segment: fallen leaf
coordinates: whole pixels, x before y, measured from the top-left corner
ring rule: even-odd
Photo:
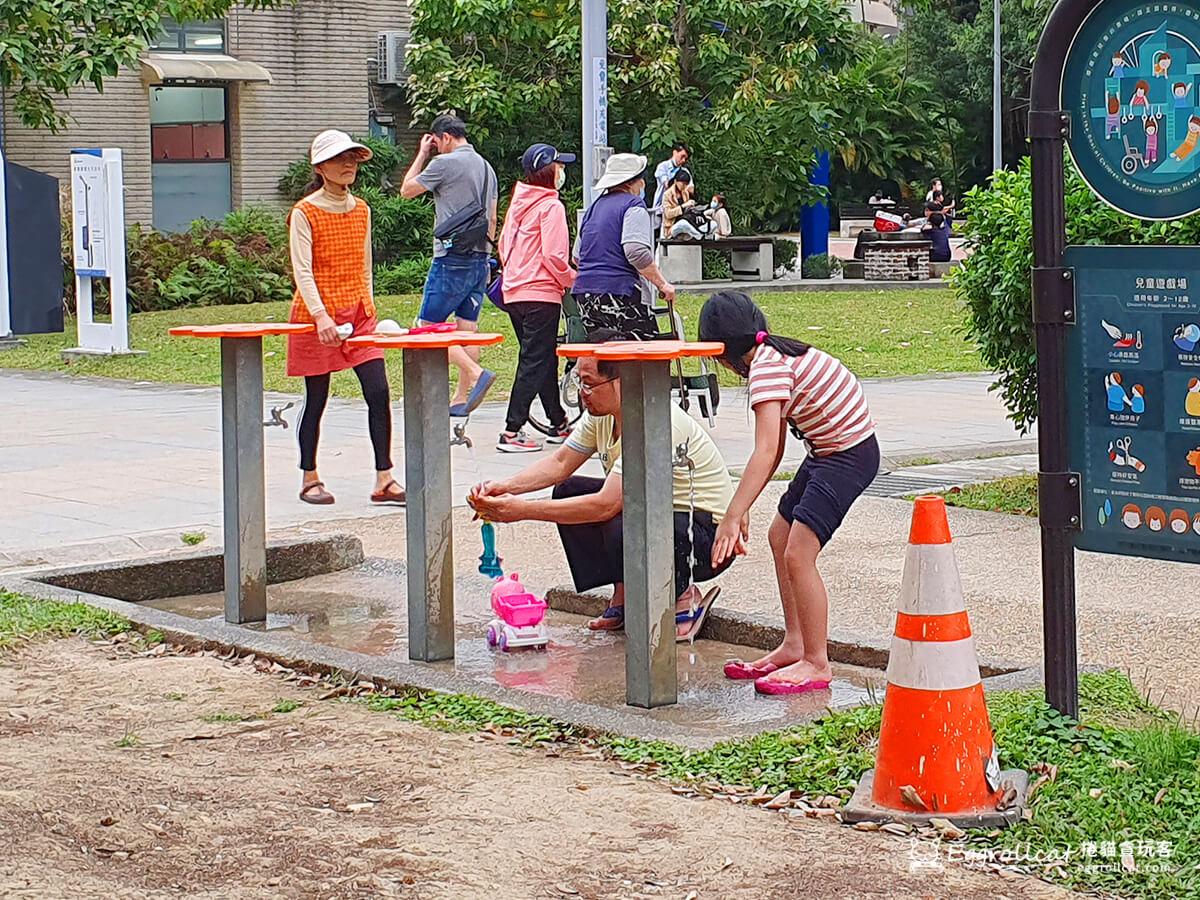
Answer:
[[[374,804],[369,802],[363,803],[355,803],[347,805],[347,811],[352,812],[357,812],[369,810],[374,808]]]
[[[100,826],[109,827],[115,824],[117,820],[111,816],[106,816],[99,821]]]
[[[1090,798],[1095,800],[1100,798],[1104,793],[1103,789],[1099,788],[1093,788],[1088,791]]]
[[[1122,855],[1121,861],[1123,870],[1127,872],[1135,872],[1137,869],[1136,862],[1132,855]]]
[[[719,871],[723,871],[728,868],[733,864],[733,858],[725,857],[724,861],[719,870]]]
[[[369,803],[375,804],[383,802],[383,797],[375,797],[367,796],[363,799]]]
[[[930,819],[930,824],[935,828],[938,835],[945,840],[953,841],[960,839],[966,835],[965,831],[957,827],[954,823],[947,819],[938,817],[934,817]]]
[[[561,893],[561,894],[574,896],[579,894],[579,891],[564,883],[555,884],[555,889]]]
[[[1154,799],[1154,804],[1159,805],[1165,797],[1167,793],[1168,789],[1164,787],[1157,792]]]
[[[880,824],[876,822],[858,822],[853,825],[853,829],[855,830],[867,832],[872,832],[881,830]]]
[[[909,805],[922,810],[927,810],[928,806],[916,790],[912,785],[904,785],[900,787],[900,793],[903,800]]]
[[[698,892],[696,890],[692,890],[685,896],[684,900],[698,900],[699,896]]]
[[[1135,768],[1132,764],[1124,760],[1117,758],[1113,758],[1109,763],[1110,767],[1124,771],[1128,771]]]
[[[911,825],[904,823],[888,823],[880,826],[880,830],[891,834],[902,836],[910,834],[914,829]]]

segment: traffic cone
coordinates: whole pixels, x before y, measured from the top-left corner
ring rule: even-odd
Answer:
[[[901,821],[916,824],[938,816],[969,827],[987,827],[1014,822],[1019,818],[1029,779],[1024,771],[1000,771],[987,712],[975,644],[967,615],[944,503],[940,497],[924,496],[915,501],[887,674],[888,678],[875,768],[865,773],[842,818],[847,821]]]

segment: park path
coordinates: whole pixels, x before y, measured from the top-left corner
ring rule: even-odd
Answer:
[[[214,543],[220,540],[221,500],[219,390],[0,370],[0,494],[4,499],[4,527],[0,529],[0,569],[35,564],[137,556],[149,551],[179,547],[181,532],[205,532]],[[865,385],[886,459],[899,462],[916,457],[962,458],[1010,451],[1022,444],[984,375],[868,381]],[[360,401],[331,400],[322,429],[320,470],[339,502],[326,512],[297,501],[295,429],[265,428],[268,524],[271,529],[294,527],[319,519],[367,519],[401,514],[369,503],[371,460],[364,405]],[[478,480],[504,477],[529,464],[533,455],[501,455],[493,446],[504,419],[504,404],[486,404],[470,420],[475,449],[452,449],[457,498]],[[752,422],[743,390],[726,390],[713,435],[732,469],[743,466],[752,448]],[[397,472],[403,474],[402,402],[398,402],[394,440]],[[280,406],[299,397],[272,394],[266,404]],[[799,443],[789,442],[790,464],[798,464]],[[285,414],[294,424],[299,405]]]

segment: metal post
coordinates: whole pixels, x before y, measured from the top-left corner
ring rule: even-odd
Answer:
[[[265,485],[264,478],[262,405],[263,387],[262,339],[257,337],[220,338],[221,351],[225,620],[232,624],[266,621]]]
[[[673,478],[671,452],[671,403],[669,362],[619,362],[622,399],[623,543],[626,602],[626,698],[629,705],[650,708],[673,704],[677,699],[677,684],[674,605],[677,591],[674,582]]]
[[[1003,169],[1003,147],[1002,143],[1003,133],[1002,99],[1001,78],[1002,65],[1001,54],[1001,0],[993,0],[994,11],[993,24],[994,33],[993,38],[993,162],[994,172]]]
[[[407,500],[407,590],[409,659],[428,662],[454,658],[455,650],[451,497],[448,351],[444,349],[406,349],[402,350],[404,401],[405,464]]]
[[[1095,5],[1095,0],[1063,0],[1053,10],[1040,41],[1032,78],[1030,121],[1034,268],[1060,269],[1066,242],[1064,187],[1064,143],[1070,120],[1060,108],[1059,84],[1067,53],[1079,25]],[[1047,509],[1045,503],[1040,507],[1043,608],[1044,667],[1047,702],[1072,719],[1078,717],[1078,690],[1074,543],[1071,528],[1065,527],[1063,511]],[[1042,482],[1066,476],[1069,465],[1068,430],[1066,396],[1067,324],[1037,312],[1052,304],[1051,279],[1035,279],[1033,300],[1038,378],[1039,477]]]
[[[598,156],[607,144],[607,0],[582,0],[582,156],[584,208],[590,205],[594,197],[593,186],[603,172]]]

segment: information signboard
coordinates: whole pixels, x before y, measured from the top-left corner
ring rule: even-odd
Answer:
[[[1067,395],[1071,469],[1081,474],[1082,528],[1074,541],[1079,549],[1200,563],[1200,247],[1067,247],[1064,262],[1074,270],[1077,325],[1070,330]]]
[[[107,166],[100,150],[74,150],[70,156],[71,172],[74,266],[76,274],[91,277],[108,277],[108,263],[109,243],[107,233],[110,217]]]
[[[1200,9],[1193,3],[1135,0],[1104,0],[1094,6],[1073,39],[1062,74],[1062,109],[1071,114],[1070,152],[1082,176],[1097,195],[1116,208],[1141,219],[1162,220],[1179,218],[1200,210]]]

